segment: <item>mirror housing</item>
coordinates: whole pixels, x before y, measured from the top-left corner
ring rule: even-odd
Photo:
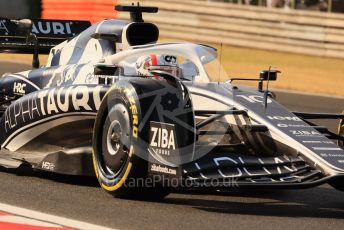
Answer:
[[[114,76],[117,71],[119,68],[118,66],[114,65],[96,65],[94,69],[94,75],[99,75]]]
[[[260,72],[260,74],[259,78],[261,81],[265,81],[269,80],[272,81],[276,81],[277,79],[278,73],[282,73],[278,70],[264,70]]]
[[[101,84],[110,84],[109,79],[112,83],[114,81],[115,75],[119,71],[119,67],[115,65],[96,65],[94,68],[94,75],[98,76],[98,83]]]

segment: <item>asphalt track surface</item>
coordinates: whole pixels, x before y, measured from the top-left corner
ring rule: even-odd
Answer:
[[[35,173],[24,170],[16,170],[12,171],[4,170],[0,172],[0,202],[96,224],[119,229],[235,229],[344,229],[344,193],[335,190],[327,185],[305,190],[238,190],[220,194],[199,192],[191,194],[181,193],[172,193],[163,200],[158,202],[150,202],[114,199],[98,187],[97,181],[93,178],[74,177]],[[278,98],[280,102],[290,109],[304,111],[339,112],[344,108],[344,99],[338,99],[322,97],[283,93],[278,93]],[[7,72],[14,72],[27,67],[11,63],[0,63],[0,73]],[[330,126],[331,130],[336,130],[336,122],[321,123]]]

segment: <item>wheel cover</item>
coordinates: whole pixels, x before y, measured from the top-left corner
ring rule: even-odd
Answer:
[[[130,125],[129,116],[128,112],[126,108],[123,104],[116,104],[109,112],[104,124],[103,128],[102,143],[102,154],[104,166],[103,169],[107,171],[110,174],[114,176],[118,175],[126,164],[128,159],[128,153],[130,146]]]

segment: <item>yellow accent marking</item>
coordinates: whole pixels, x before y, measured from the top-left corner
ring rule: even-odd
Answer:
[[[99,178],[98,169],[96,163],[94,149],[92,149],[92,156],[93,160],[92,158],[93,162],[94,170],[97,178]]]
[[[125,172],[125,173],[118,183],[113,186],[108,186],[104,184],[101,184],[102,188],[103,188],[108,191],[114,191],[120,188],[123,184],[127,178],[131,169],[132,165],[132,164],[133,163],[129,162],[128,166]]]

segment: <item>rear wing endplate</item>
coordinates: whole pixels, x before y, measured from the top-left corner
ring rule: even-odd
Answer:
[[[53,47],[68,39],[72,38],[89,27],[92,24],[88,21],[57,20],[34,19],[30,20],[25,19],[20,21],[0,18],[0,52],[17,53],[33,53],[36,47],[41,54],[48,54]],[[28,37],[33,36],[37,38],[37,45]]]

